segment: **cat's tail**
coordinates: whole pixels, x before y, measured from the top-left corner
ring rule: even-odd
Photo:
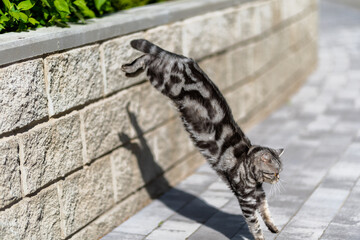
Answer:
[[[130,42],[130,45],[134,48],[144,53],[152,55],[157,55],[162,52],[166,52],[165,50],[154,44],[144,39],[135,39]]]

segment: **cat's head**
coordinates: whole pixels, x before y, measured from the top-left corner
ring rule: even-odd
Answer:
[[[266,147],[258,146],[252,146],[248,152],[248,158],[250,158],[254,165],[254,174],[257,181],[261,183],[265,182],[273,184],[279,181],[281,175],[279,175],[282,170],[282,162],[280,158],[284,151],[284,149],[274,149]]]

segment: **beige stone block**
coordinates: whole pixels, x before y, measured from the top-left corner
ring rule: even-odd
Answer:
[[[273,27],[274,23],[274,15],[272,3],[271,1],[262,1],[260,2],[251,2],[242,4],[236,11],[236,16],[235,21],[237,24],[235,28],[239,30],[235,33],[237,33],[236,38],[238,42],[246,40],[253,37],[258,36],[269,30]]]
[[[266,65],[272,65],[274,61],[278,61],[278,60],[286,49],[284,51],[283,46],[280,45],[279,33],[277,31],[276,33],[271,35],[267,38],[266,37],[264,47],[267,48],[267,58],[265,64]]]
[[[281,7],[280,0],[271,0],[270,2],[273,19],[272,17],[272,24],[273,26],[277,26],[277,25],[281,24]]]
[[[225,97],[232,111],[234,119],[237,121],[246,118],[248,113],[254,108],[259,101],[257,93],[257,87],[255,83],[253,82],[248,82],[233,90],[225,95]]]
[[[135,140],[114,151],[111,155],[111,159],[114,182],[115,196],[116,202],[120,201],[126,197],[131,193],[135,191],[145,184],[145,182],[150,180],[154,178],[163,171],[156,165],[153,155],[152,150],[148,145],[146,141],[142,138],[141,140]],[[148,167],[149,167],[149,171],[143,171]]]
[[[212,56],[198,63],[201,68],[208,76],[219,88],[220,89],[224,89],[230,86],[236,82],[236,78],[232,78],[231,65],[231,60],[229,54],[222,54],[220,55]]]
[[[132,192],[153,180],[177,162],[185,157],[194,151],[194,147],[188,135],[179,119],[175,119],[149,133],[134,140],[115,151],[111,154],[111,158],[115,181],[115,192],[117,201],[118,201],[124,198]],[[121,138],[129,138],[124,133]]]
[[[42,58],[28,61],[11,65],[0,69],[0,135],[22,127],[44,118],[48,115],[47,102],[45,87],[43,64]]]
[[[100,48],[102,53],[103,63],[103,70],[105,77],[105,94],[107,95],[125,88],[140,82],[146,79],[145,73],[140,74],[139,76],[133,77],[126,77],[124,72],[121,69],[121,65],[133,62],[139,56],[144,54],[134,49],[130,45],[130,41],[134,39],[143,38],[145,37],[144,32],[139,33],[131,34],[107,41],[102,44]]]
[[[264,2],[260,2],[254,6],[254,34],[256,35],[260,35],[265,32],[269,30],[273,27],[273,13],[272,8],[271,1],[262,1]]]
[[[21,198],[21,187],[20,174],[19,153],[17,140],[13,138],[9,139],[2,139],[0,143],[0,209],[11,203]]]
[[[308,22],[309,32],[310,39],[315,42],[318,40],[318,35],[319,17],[319,13],[316,11],[312,11],[314,12],[310,13]]]
[[[177,54],[182,54],[182,24],[180,23],[173,23],[175,24],[165,25],[153,28],[145,32],[145,38],[150,41],[164,49],[168,51],[173,52]]]
[[[255,12],[255,6],[251,3],[247,3],[249,4],[244,4],[239,7],[236,12],[236,23],[237,23],[236,27],[238,30],[238,32],[236,36],[237,41],[239,42],[243,40],[246,40],[253,37],[255,33],[256,28],[259,28],[260,24],[259,22],[254,20]],[[259,31],[261,30],[256,30]]]
[[[304,18],[302,19],[297,23],[298,40],[299,44],[305,45],[310,41],[316,41],[317,39],[317,12],[313,12],[309,14]]]
[[[63,181],[59,183],[59,191],[62,210],[62,220],[65,230],[63,237],[66,237],[73,233],[113,206],[114,202],[112,178],[111,169],[110,158],[106,156],[80,171],[73,174],[68,177]]]
[[[148,194],[145,188],[143,188],[120,203],[91,223],[83,229],[70,238],[73,240],[88,240],[99,239],[111,231],[118,226],[128,218],[137,212],[151,202],[151,199]]]
[[[168,99],[161,94],[148,83],[128,89],[119,93],[105,101],[102,101],[87,108],[83,112],[87,156],[89,160],[96,158],[108,152],[121,145],[125,142],[119,138],[119,134],[124,133],[132,138],[139,134],[147,131],[157,126],[176,114]],[[132,119],[136,119],[138,127],[134,126]],[[129,113],[127,109],[128,105]]]
[[[49,123],[44,126],[40,125],[31,130],[20,137],[23,147],[23,152],[22,175],[24,190],[24,194],[34,193],[39,188],[61,177],[75,169],[80,167],[83,163],[82,154],[82,144],[81,139],[79,114],[73,114]]]
[[[283,21],[285,21],[305,11],[309,8],[316,5],[316,1],[314,0],[279,0],[281,10],[282,20]]]
[[[0,212],[0,239],[21,239],[28,240],[26,239],[36,240],[43,239],[45,240],[60,239],[61,234],[60,225],[60,212],[57,191],[56,187],[52,186],[43,190],[36,195],[30,198],[26,198],[16,204],[5,210]]]
[[[258,72],[259,71],[265,66],[268,61],[270,57],[270,51],[271,51],[268,47],[269,42],[267,38],[263,39],[262,39],[254,43],[253,48],[253,68],[254,72]]]
[[[50,115],[55,115],[73,108],[87,103],[95,99],[100,98],[103,94],[103,77],[101,72],[99,45],[93,45],[72,50],[58,54],[55,54],[45,58],[45,68],[47,72],[47,90],[49,97],[49,109]]]
[[[164,175],[164,177],[170,185],[174,186],[184,179],[192,174],[199,167],[206,162],[205,158],[198,151],[192,155],[180,162],[173,168],[169,169]]]
[[[285,28],[280,30],[276,33],[275,34],[277,37],[278,46],[279,50],[281,53],[285,53],[290,47],[295,47],[295,44],[296,46],[298,40],[297,37],[297,24],[295,23]]]
[[[299,51],[298,58],[301,62],[301,66],[300,67],[303,72],[306,72],[310,70],[311,69],[313,69],[317,62],[318,56],[317,57],[318,51],[317,47],[318,49],[317,42],[315,41],[311,42],[309,42],[308,45],[303,48]]]
[[[236,12],[233,10],[222,10],[224,11],[213,12],[188,19],[183,22],[183,49],[184,55],[195,59],[199,59],[223,50],[237,42],[236,35],[238,35],[236,27]]]
[[[184,158],[191,153],[195,151],[193,144],[180,119],[178,118],[173,120],[144,136],[147,142],[153,151],[155,160],[162,169],[166,170],[173,165],[179,160]]]
[[[236,48],[229,53],[230,57],[230,64],[232,65],[231,70],[232,74],[231,75],[232,81],[233,83],[237,83],[242,81],[247,78],[253,74],[254,56],[254,49],[253,45],[244,45],[246,46]]]

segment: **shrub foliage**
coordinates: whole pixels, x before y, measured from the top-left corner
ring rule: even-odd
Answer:
[[[100,17],[104,14],[116,11],[144,5],[152,3],[164,1],[165,0],[0,0],[0,33],[15,31],[23,31],[31,29],[55,25],[63,27],[66,27],[68,22],[79,22],[84,23],[84,20],[88,18]]]

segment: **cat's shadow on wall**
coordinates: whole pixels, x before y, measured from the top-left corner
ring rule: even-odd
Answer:
[[[233,237],[236,232],[236,239],[254,239],[246,226],[245,220],[242,215],[232,214],[222,211],[210,205],[197,196],[177,188],[172,188],[168,181],[163,175],[164,171],[156,162],[149,146],[146,140],[143,136],[143,132],[134,114],[127,108],[127,113],[133,127],[137,134],[140,143],[130,142],[130,137],[124,133],[119,133],[118,136],[121,142],[128,142],[124,147],[131,151],[136,157],[143,181],[147,183],[145,187],[152,200],[156,198],[169,208],[176,212],[178,215],[176,220],[181,220],[182,217],[195,221],[222,234],[229,239]],[[216,219],[212,221],[208,221],[211,216],[216,215]],[[160,195],[171,188],[165,195],[161,196]],[[186,205],[182,203],[186,201]]]

